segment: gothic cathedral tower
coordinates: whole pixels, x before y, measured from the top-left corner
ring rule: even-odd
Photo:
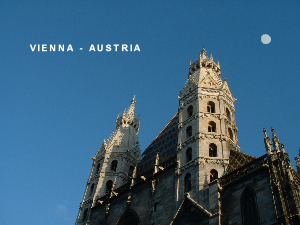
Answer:
[[[126,183],[130,180],[135,167],[141,159],[140,146],[137,137],[140,125],[140,118],[136,119],[135,116],[135,97],[134,97],[128,110],[125,109],[123,116],[118,115],[116,123],[116,130],[114,131],[109,139],[105,139],[102,145],[94,157],[92,157],[93,161],[92,169],[89,177],[83,199],[79,208],[79,212],[76,223],[78,225],[87,220],[91,207],[95,205],[95,201],[100,197],[107,195],[118,194],[112,190],[114,190]]]
[[[200,53],[199,59],[195,63],[190,62],[189,75],[184,90],[180,92],[179,99],[179,110],[178,139],[177,160],[178,164],[176,172],[177,177],[176,188],[176,197],[178,202],[182,202],[185,193],[188,192],[193,198],[199,202],[203,200],[203,195],[199,194],[208,184],[223,174],[226,167],[229,163],[230,150],[240,151],[238,145],[237,128],[235,118],[235,109],[234,104],[235,100],[230,91],[226,79],[223,82],[220,76],[221,72],[219,62],[215,62],[212,55],[208,59],[205,48]]]

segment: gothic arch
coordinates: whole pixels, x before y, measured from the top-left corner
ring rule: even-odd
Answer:
[[[116,225],[139,225],[139,218],[137,214],[134,210],[130,209],[128,209],[121,217],[118,221]]]
[[[241,196],[241,209],[242,215],[243,225],[258,225],[259,223],[259,217],[257,207],[256,199],[256,195],[254,190],[248,187],[246,187]]]

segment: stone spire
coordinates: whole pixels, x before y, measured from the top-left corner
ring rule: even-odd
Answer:
[[[263,130],[265,137],[264,139],[266,150],[268,154],[272,154],[272,150],[271,141],[267,134],[265,127]]]
[[[272,141],[273,139],[273,145],[274,149],[276,152],[280,152],[280,144],[279,139],[276,135],[275,130],[272,126],[271,130],[273,135]]]

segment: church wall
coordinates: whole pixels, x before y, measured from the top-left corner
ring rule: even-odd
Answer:
[[[275,208],[270,183],[268,170],[266,168],[262,168],[262,169],[250,174],[243,178],[239,179],[233,183],[229,184],[223,188],[225,189],[221,193],[222,224],[227,225],[238,225],[242,224],[241,198],[243,191],[248,187],[254,190],[256,195],[257,210],[258,212],[260,224],[266,224],[264,225],[275,224],[277,221]]]
[[[152,195],[151,189],[152,185],[151,178],[147,179],[146,181],[142,181],[133,188],[132,193],[131,204],[127,205],[127,201],[129,190],[120,194],[116,197],[112,198],[110,202],[110,208],[109,215],[105,217],[105,202],[104,204],[91,209],[90,224],[93,225],[105,224],[110,225],[115,225],[117,222],[126,211],[126,210],[130,209],[134,210],[137,214],[139,218],[140,224],[150,225],[155,224],[161,224],[159,225],[169,224],[173,218],[174,202],[174,198],[175,192],[174,188],[175,184],[174,167],[173,165],[172,167],[163,172],[161,172],[155,175],[155,179],[159,182],[156,183],[154,195]]]

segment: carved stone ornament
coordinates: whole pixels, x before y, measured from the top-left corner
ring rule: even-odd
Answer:
[[[154,178],[151,182],[151,190],[153,196],[155,192],[155,185],[156,181]]]

